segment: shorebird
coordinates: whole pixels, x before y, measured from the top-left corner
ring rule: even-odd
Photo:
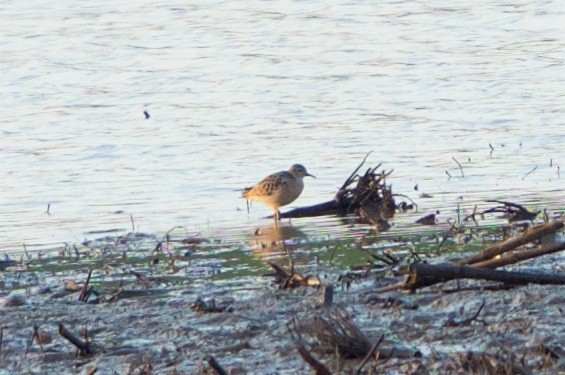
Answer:
[[[304,187],[303,178],[306,176],[315,177],[307,172],[305,167],[300,164],[295,164],[287,171],[283,171],[272,174],[268,176],[252,187],[244,189],[242,197],[250,201],[258,201],[273,209],[275,222],[280,221],[280,213],[279,208],[291,203],[299,197]]]

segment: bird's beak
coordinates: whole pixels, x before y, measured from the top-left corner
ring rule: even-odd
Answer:
[[[316,178],[314,175],[307,173],[306,172],[306,176],[310,176],[311,177]]]

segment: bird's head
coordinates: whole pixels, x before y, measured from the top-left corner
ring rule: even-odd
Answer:
[[[299,178],[304,178],[302,177],[309,176],[315,178],[315,176],[308,173],[306,169],[303,165],[299,164],[296,164],[292,165],[289,171],[292,175]]]

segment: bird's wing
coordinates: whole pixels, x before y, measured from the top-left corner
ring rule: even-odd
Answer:
[[[256,186],[257,190],[259,190],[262,194],[267,195],[272,195],[276,191],[280,189],[284,186],[289,183],[289,182],[293,177],[289,172],[283,171],[284,172],[279,172],[271,175],[267,177]]]

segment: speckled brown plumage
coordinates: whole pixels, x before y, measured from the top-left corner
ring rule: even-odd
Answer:
[[[253,187],[244,189],[242,197],[250,201],[258,201],[273,209],[275,218],[278,219],[279,212],[278,209],[283,206],[288,205],[298,198],[304,188],[303,177],[308,176],[314,177],[306,171],[306,168],[300,164],[295,164],[287,171],[283,171],[272,174],[267,177]]]

